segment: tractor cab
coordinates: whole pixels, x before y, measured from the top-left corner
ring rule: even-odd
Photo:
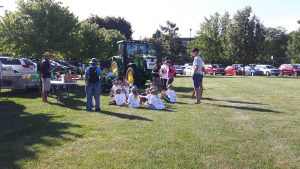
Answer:
[[[122,77],[126,77],[126,78],[130,84],[131,85],[135,85],[140,86],[145,84],[146,80],[151,79],[151,72],[155,64],[156,60],[155,52],[149,48],[149,47],[146,41],[132,40],[128,40],[124,41],[120,41],[116,44],[118,44],[118,49],[117,56],[113,56],[111,66],[111,71],[115,73],[117,76]]]

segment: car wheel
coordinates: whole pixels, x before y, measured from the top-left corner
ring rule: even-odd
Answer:
[[[297,77],[298,75],[298,73],[296,72],[294,72],[294,76]]]
[[[283,76],[284,72],[282,71],[280,71],[280,76]]]

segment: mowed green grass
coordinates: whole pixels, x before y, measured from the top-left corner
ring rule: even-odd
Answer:
[[[135,110],[108,105],[108,96],[101,96],[101,107],[104,112],[98,113],[94,112],[90,113],[85,111],[84,90],[82,86],[79,92],[57,102],[55,98],[50,98],[50,104],[44,104],[34,91],[22,92],[2,91],[0,103],[0,168],[68,168],[72,169],[81,168],[214,168],[300,168],[300,78],[237,77],[207,76],[204,79],[204,97],[202,105],[194,105],[190,97],[192,90],[192,82],[190,77],[178,77],[174,83],[178,96],[178,104],[168,105],[168,111],[156,111],[144,109]]]

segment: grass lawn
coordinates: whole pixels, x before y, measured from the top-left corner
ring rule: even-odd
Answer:
[[[50,104],[42,103],[36,92],[17,92],[6,90],[2,91],[0,101],[0,168],[68,168],[72,169],[79,168],[91,169],[96,168],[240,168],[300,168],[300,78],[260,77],[238,77],[206,76],[204,80],[204,97],[202,105],[193,105],[194,100],[189,99],[192,89],[191,77],[178,77],[174,83],[177,91],[179,104],[169,105],[169,111],[155,111],[144,109],[135,110],[107,105],[109,96],[101,96],[102,113],[89,113],[85,111],[84,87],[80,87],[81,91],[57,102],[55,98],[50,98]]]

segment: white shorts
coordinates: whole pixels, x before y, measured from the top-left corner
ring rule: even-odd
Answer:
[[[42,81],[43,81],[42,86],[43,84],[42,91],[46,92],[50,91],[51,83],[51,79],[49,78],[43,78]]]

